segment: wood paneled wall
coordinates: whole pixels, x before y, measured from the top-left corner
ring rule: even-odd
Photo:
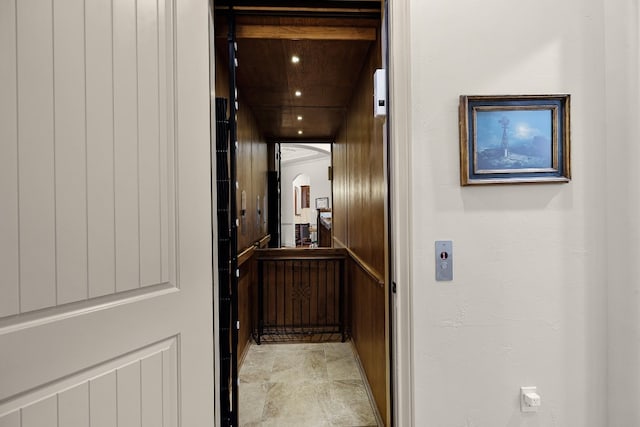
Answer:
[[[334,237],[350,249],[379,272],[384,272],[384,200],[386,188],[384,178],[383,122],[373,117],[373,73],[380,65],[379,44],[373,44],[348,108],[344,125],[340,130],[333,148],[334,194]]]
[[[238,115],[237,177],[238,185],[236,196],[239,222],[238,235],[238,253],[249,250],[268,234],[266,219],[267,219],[267,174],[268,168],[267,145],[259,129],[253,113],[247,104],[242,102],[241,87],[239,91],[240,97]],[[238,301],[240,328],[238,334],[238,353],[240,364],[250,339],[253,305],[251,296],[254,291],[253,284],[257,282],[255,261],[249,255],[249,259],[240,266],[240,276],[238,282]],[[228,65],[221,59],[220,55],[216,55],[216,97],[228,98],[229,93],[228,74]],[[242,216],[242,191],[245,191],[246,211]]]
[[[170,281],[174,282],[172,253],[174,228],[173,219],[174,128],[173,95],[173,1],[142,1],[86,2],[79,1],[47,2],[21,1],[0,1],[0,136],[0,267],[3,282],[0,288],[0,318]]]
[[[237,173],[238,187],[236,191],[238,215],[240,222],[238,230],[238,248],[239,252],[251,246],[267,234],[267,210],[265,200],[267,196],[267,174],[268,168],[267,145],[261,133],[253,113],[242,97],[242,88],[239,88],[238,130],[237,165]],[[228,98],[228,67],[218,55],[216,61],[216,97]],[[242,194],[244,190],[246,201],[246,211],[242,216]]]
[[[352,337],[382,418],[388,424],[388,368],[386,310],[386,300],[387,286],[384,282],[385,272],[385,248],[384,207],[386,186],[384,178],[383,122],[373,117],[373,76],[375,69],[381,66],[380,47],[377,43],[372,46],[348,108],[344,125],[340,130],[333,149],[333,228],[335,245],[347,247],[354,261],[349,263],[347,284],[351,322]]]
[[[240,367],[244,358],[247,346],[251,338],[254,306],[255,304],[254,291],[257,281],[257,273],[253,247],[245,251],[245,257],[241,258],[242,263],[239,268],[240,274],[238,281],[238,319],[240,323],[240,327],[238,331],[238,366]]]
[[[349,302],[352,339],[357,349],[359,358],[366,374],[370,387],[382,419],[387,420],[387,375],[386,371],[387,359],[385,348],[385,287],[363,270],[356,262],[351,261],[348,268]]]

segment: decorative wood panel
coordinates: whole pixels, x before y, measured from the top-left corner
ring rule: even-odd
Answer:
[[[4,283],[0,291],[0,318],[165,282],[175,283],[175,200],[173,71],[174,63],[174,0],[114,0],[110,2],[11,0],[0,0],[0,50],[3,59],[0,65],[0,163],[0,267]]]
[[[349,297],[350,307],[349,313],[351,320],[351,335],[380,414],[382,419],[386,420],[387,398],[386,394],[387,386],[386,369],[387,363],[386,346],[385,305],[385,288],[381,286],[355,262],[350,262],[349,267],[349,287],[350,293]]]
[[[249,342],[251,338],[252,310],[255,303],[252,299],[254,284],[253,278],[257,274],[255,273],[256,263],[252,256],[250,259],[243,263],[240,267],[240,276],[238,279],[238,317],[240,324],[240,328],[238,332],[238,346],[237,350],[238,358],[238,365],[240,366]]]
[[[333,228],[334,236],[379,272],[384,272],[384,200],[386,189],[384,178],[384,154],[382,122],[373,117],[373,99],[371,95],[373,91],[373,73],[380,63],[379,47],[374,45],[370,51],[348,108],[345,126],[341,129],[334,146],[334,178],[333,182],[334,200]]]
[[[282,249],[268,249],[257,251],[258,269],[257,322],[253,325],[259,341],[261,334],[270,335],[269,340],[287,340],[296,335],[301,336],[312,334],[331,333],[336,334],[343,333],[346,324],[344,314],[344,267],[346,252],[342,249],[321,248],[310,250]]]
[[[384,282],[385,262],[384,204],[386,188],[384,177],[384,154],[382,122],[373,117],[372,92],[373,72],[380,65],[379,46],[372,46],[348,108],[344,127],[339,132],[333,151],[333,211],[332,226],[335,245],[347,247],[353,261],[349,264],[349,311],[352,337],[382,419],[388,423],[387,412],[388,403],[387,384],[388,359],[386,346],[387,334],[385,297],[387,290]]]
[[[267,174],[268,168],[267,145],[256,121],[254,113],[245,100],[243,88],[239,87],[238,129],[238,142],[236,158],[237,164],[237,178],[238,184],[236,196],[239,222],[238,235],[238,250],[242,251],[266,235],[268,231],[264,220],[267,216],[265,198],[267,194]],[[216,58],[216,96],[228,99],[228,66],[226,62],[226,56],[219,52]],[[242,212],[241,197],[243,191],[245,192],[246,204],[246,211],[243,218]],[[219,49],[225,48],[226,44],[218,44]],[[242,62],[242,53],[239,51],[239,61]],[[260,215],[258,215],[258,200],[260,204]]]
[[[104,427],[117,425],[121,427],[177,427],[178,390],[177,371],[177,338],[174,337],[95,367],[20,396],[11,401],[0,403],[0,427],[87,427]]]

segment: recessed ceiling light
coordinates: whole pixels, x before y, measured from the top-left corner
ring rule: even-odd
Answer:
[[[303,134],[303,131],[302,130],[298,130],[298,134],[301,135]]]
[[[299,63],[300,61],[300,57],[296,55],[293,55],[291,58],[291,62],[295,64]]]
[[[298,122],[299,121],[303,120],[303,116],[299,115],[297,117]]]
[[[299,97],[303,94],[302,93],[300,90],[296,90],[295,92],[295,96],[298,97]]]

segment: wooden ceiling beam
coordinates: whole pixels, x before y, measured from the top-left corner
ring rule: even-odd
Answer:
[[[305,12],[318,13],[316,14],[329,13],[354,14],[363,14],[380,13],[381,9],[380,7],[374,8],[367,8],[359,7],[349,8],[341,7],[343,8],[317,7],[285,7],[287,8],[270,6],[233,6],[233,12],[276,12],[283,15],[288,13]],[[225,12],[228,8],[228,6],[216,6],[216,10]]]
[[[377,37],[377,32],[376,28],[370,27],[352,27],[330,26],[308,26],[286,25],[238,25],[236,29],[236,39],[269,39],[292,40],[337,40],[360,41],[375,41]],[[217,36],[226,36],[226,29],[221,29]]]

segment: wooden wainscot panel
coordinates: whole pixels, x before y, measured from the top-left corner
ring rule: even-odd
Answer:
[[[255,272],[255,261],[252,259],[255,252],[255,247],[251,246],[238,255],[238,267],[240,271],[240,275],[238,279],[238,319],[240,323],[240,328],[238,331],[238,366],[240,367],[248,349],[248,345],[251,338],[252,295]]]
[[[317,248],[309,249],[287,248],[271,248],[267,249],[261,249],[256,251],[256,256],[258,260],[279,259],[301,259],[346,258],[348,254],[347,250],[343,248]]]
[[[386,369],[387,363],[385,325],[385,288],[381,283],[377,274],[370,274],[373,270],[369,267],[363,268],[361,263],[351,258],[348,269],[350,319],[352,340],[356,348],[360,361],[365,373],[382,420],[387,420],[387,382]]]
[[[252,326],[255,322],[257,314],[256,304],[257,296],[257,262],[255,258],[256,249],[267,246],[270,239],[270,235],[266,235],[260,239],[243,251],[238,254],[238,267],[240,271],[240,276],[238,280],[238,319],[240,323],[240,328],[238,332],[238,366],[241,366],[248,349],[248,345],[251,339]]]

